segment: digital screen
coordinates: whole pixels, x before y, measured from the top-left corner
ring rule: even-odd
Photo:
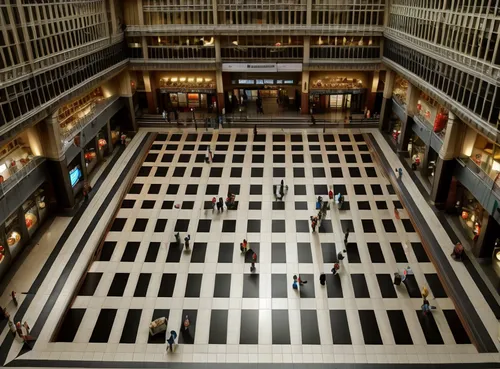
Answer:
[[[248,80],[244,79],[246,80],[238,80],[238,83],[244,85],[249,85],[254,84],[254,80]]]
[[[73,187],[76,185],[82,176],[82,172],[79,166],[77,166],[69,172],[69,175],[72,188]]]
[[[272,79],[265,79],[264,82],[264,84],[274,84],[274,80]]]
[[[276,80],[276,84],[279,84],[277,85],[282,84],[283,84],[283,80]]]
[[[295,82],[292,80],[284,80],[284,84],[292,84]]]
[[[260,85],[264,84],[264,80],[256,80],[256,84],[259,85]]]

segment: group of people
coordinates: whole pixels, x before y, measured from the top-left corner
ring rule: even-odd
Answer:
[[[224,204],[228,210],[231,209],[235,209],[237,203],[236,202],[236,198],[235,194],[229,192],[227,196],[225,202],[222,197],[219,197],[219,200],[217,201],[216,197],[213,197],[211,201],[212,205],[212,211],[215,211],[216,208],[218,212],[223,212],[224,210]]]
[[[286,193],[288,192],[288,186],[285,186],[284,184],[284,180],[282,179],[280,183],[280,186],[277,186],[275,196],[276,200],[278,200],[282,201],[285,194]]]
[[[251,272],[255,272],[256,270],[255,264],[257,261],[257,254],[253,250],[248,248],[248,241],[245,239],[244,238],[241,244],[240,242],[240,250],[242,254],[246,257],[247,253],[251,253],[251,265],[250,270]]]
[[[312,232],[316,232],[316,227],[320,228],[322,220],[326,217],[326,213],[328,209],[328,202],[323,202],[322,196],[318,196],[317,203],[317,208],[319,208],[318,214],[315,216],[310,216]]]
[[[190,244],[190,238],[191,240],[190,234],[187,234],[184,238],[184,246],[186,250],[189,250]],[[181,238],[179,233],[178,231],[175,235],[176,242],[179,248],[181,247]]]
[[[14,324],[10,314],[7,310],[7,308],[0,308],[2,315],[3,319],[7,319],[10,332],[14,337],[18,336],[27,346],[31,348],[29,344],[30,341],[34,341],[35,339],[30,333],[30,328],[26,320],[23,324],[19,321]],[[15,291],[11,291],[11,297],[13,302],[16,307],[18,306],[17,295]]]

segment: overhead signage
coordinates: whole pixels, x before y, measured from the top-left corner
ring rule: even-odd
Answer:
[[[254,80],[240,79],[239,81],[238,79],[238,84],[247,85],[252,85],[256,82]]]
[[[294,81],[292,80],[284,80],[284,82],[282,83],[287,84],[294,84]]]
[[[222,71],[225,72],[288,72],[298,72],[302,71],[302,63],[222,63]]]
[[[257,79],[256,82],[257,85],[263,85],[264,84],[264,80],[261,80]]]
[[[264,84],[274,84],[274,80],[272,79],[264,79]]]

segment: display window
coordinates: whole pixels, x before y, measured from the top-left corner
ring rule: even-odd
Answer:
[[[39,225],[39,221],[38,208],[34,198],[32,198],[25,202],[22,207],[23,207],[25,221],[26,227],[30,236],[35,232]]]
[[[500,185],[500,146],[496,145],[488,140],[483,136],[478,134],[475,141],[470,157],[473,162],[495,182]]]
[[[87,174],[91,173],[95,167],[97,163],[97,155],[96,150],[94,147],[90,147],[85,149],[84,156],[85,163],[87,170]]]
[[[392,140],[397,145],[400,141],[400,136],[402,124],[401,120],[393,113],[391,116],[390,121],[390,132]]]
[[[100,87],[94,90],[90,93],[71,102],[59,108],[57,115],[62,135],[65,136],[71,133],[71,131],[81,120],[94,111],[96,104],[104,100],[104,96]]]
[[[5,224],[7,244],[11,251],[11,254],[16,254],[23,243],[21,227],[20,226],[18,217],[16,213],[13,213],[7,220]]]
[[[410,154],[411,162],[411,166],[413,170],[420,170],[424,161],[425,154],[426,150],[426,147],[424,143],[417,135],[413,135],[408,145],[408,150]]]
[[[45,189],[41,186],[34,194],[34,198],[37,208],[39,217],[39,221],[42,222],[46,219],[48,214],[47,209],[48,201]]]
[[[393,97],[395,97],[402,105],[406,105],[407,103],[407,95],[408,87],[409,85],[407,80],[398,75],[396,75],[396,77],[394,81],[393,93]]]
[[[2,183],[17,172],[31,161],[34,157],[29,146],[24,141],[22,137],[18,137],[0,148],[0,183]]]
[[[461,198],[457,202],[456,206],[459,214],[460,223],[461,223],[468,237],[472,240],[476,240],[479,236],[481,232],[481,224],[483,217],[484,209],[471,193],[467,189],[463,188],[463,192]]]

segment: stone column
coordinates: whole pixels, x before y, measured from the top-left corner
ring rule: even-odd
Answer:
[[[381,109],[379,125],[379,129],[384,132],[388,131],[390,123],[390,118],[392,110],[392,93],[394,86],[395,73],[391,70],[387,70],[386,72],[384,88],[382,105]]]
[[[310,89],[309,82],[309,71],[303,71],[302,74],[302,83],[301,104],[301,114],[309,114],[309,87]]]
[[[461,131],[466,132],[466,126],[456,118],[452,112],[449,112],[445,135],[441,149],[438,154],[431,193],[431,200],[438,208],[442,208],[445,205],[453,175],[456,162],[455,158],[459,156],[461,149]]]
[[[134,131],[137,131],[138,128],[135,115],[135,110],[133,102],[133,96],[131,84],[131,79],[129,71],[125,71],[120,75],[119,80],[119,87],[120,95],[125,101],[125,106],[128,111],[129,115],[132,125]]]
[[[112,140],[111,131],[110,120],[108,120],[106,126],[108,140],[107,142],[109,154],[111,154],[112,153],[114,148]]]
[[[419,95],[419,91],[417,87],[410,83],[408,87],[406,109],[407,117],[405,122],[402,122],[402,124],[400,136],[401,136],[398,148],[399,151],[407,151],[408,144],[412,133],[412,127],[414,123],[413,117],[417,112],[417,103]]]

